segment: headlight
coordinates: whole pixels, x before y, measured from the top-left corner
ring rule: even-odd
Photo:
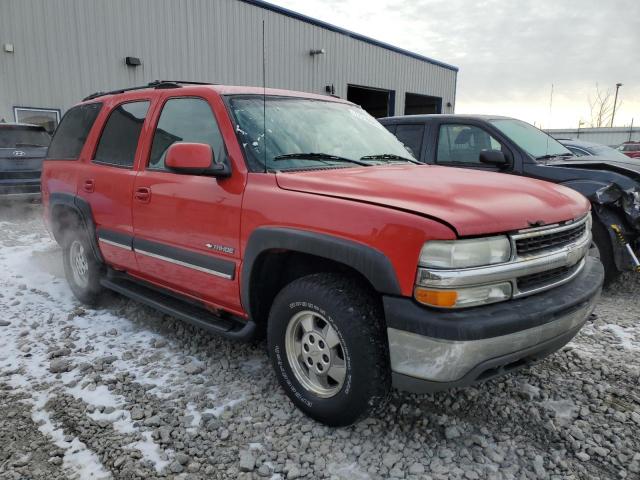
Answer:
[[[512,285],[508,282],[503,282],[495,284],[451,289],[436,289],[425,287],[417,286],[414,292],[414,296],[417,301],[425,305],[442,308],[456,308],[469,307],[494,303],[504,301],[510,299],[512,294]]]
[[[446,241],[428,241],[422,248],[419,261],[420,265],[426,267],[444,269],[456,269],[483,266],[507,262],[511,256],[511,247],[509,239],[505,236],[495,236],[475,239]]]

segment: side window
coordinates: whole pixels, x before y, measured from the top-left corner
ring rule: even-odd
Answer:
[[[154,134],[148,168],[165,170],[165,159],[168,148],[174,143],[179,142],[202,143],[210,145],[216,162],[222,162],[225,157],[224,142],[213,113],[207,101],[200,98],[185,97],[169,99],[164,106]]]
[[[107,164],[120,167],[132,168],[134,161],[139,138],[149,106],[149,101],[136,101],[120,105],[111,112],[104,128],[96,150],[94,162]]]
[[[383,125],[388,131],[394,134],[395,134],[397,126],[397,124],[386,124],[384,125]]]
[[[419,159],[421,151],[424,133],[424,125],[414,124],[409,124],[407,125],[398,125],[395,135],[402,144],[413,154],[416,159]]]
[[[479,158],[480,152],[484,150],[502,150],[502,144],[499,142],[483,129],[471,125],[457,124],[444,124],[440,126],[436,162],[438,163],[455,164],[469,164],[480,165]]]
[[[102,103],[90,103],[71,108],[64,116],[61,122],[57,128],[48,149],[47,158],[52,159],[77,159],[84,145],[88,135],[102,107]]]

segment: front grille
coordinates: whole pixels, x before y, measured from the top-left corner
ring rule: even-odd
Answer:
[[[26,179],[39,180],[41,172],[37,171],[0,171],[0,180]]]
[[[573,274],[580,264],[579,264],[567,267],[562,267],[547,271],[524,276],[517,279],[518,290],[525,292],[537,289],[537,288],[549,286],[566,278]]]
[[[576,241],[584,236],[586,232],[586,222],[581,222],[572,228],[563,229],[558,231],[557,229],[549,229],[552,231],[545,233],[544,229],[538,234],[521,238],[516,238],[515,243],[518,256],[527,256],[544,253],[545,252],[559,249]]]

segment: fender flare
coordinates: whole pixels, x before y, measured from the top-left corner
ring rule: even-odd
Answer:
[[[246,246],[242,265],[241,280],[241,302],[247,312],[251,312],[250,300],[251,296],[251,278],[255,263],[259,256],[269,250],[285,250],[313,255],[338,262],[352,268],[357,271],[367,279],[379,293],[400,296],[401,291],[394,267],[389,259],[381,252],[368,246],[355,242],[325,234],[290,228],[270,227],[260,227],[251,234]]]
[[[96,227],[91,208],[89,203],[76,195],[68,193],[55,192],[50,194],[49,201],[49,217],[51,220],[51,229],[54,237],[58,243],[61,243],[60,233],[53,222],[53,212],[56,206],[62,206],[76,213],[88,235],[89,242],[96,257],[100,262],[104,261],[97,242]]]

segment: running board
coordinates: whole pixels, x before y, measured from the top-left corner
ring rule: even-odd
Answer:
[[[214,314],[203,307],[197,305],[186,299],[182,300],[175,294],[163,293],[160,289],[142,284],[125,275],[109,275],[100,282],[102,286],[137,301],[145,304],[161,312],[187,322],[208,332],[232,339],[248,341],[252,339],[256,332],[256,324],[250,320],[245,322],[231,318],[223,318]]]

